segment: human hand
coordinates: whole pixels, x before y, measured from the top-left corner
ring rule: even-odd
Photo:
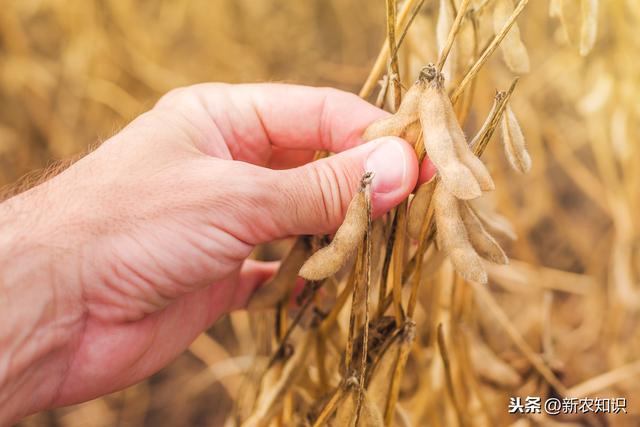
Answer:
[[[351,94],[333,90],[284,85],[241,85],[203,84],[169,92],[157,105],[60,175],[0,205],[0,390],[0,425],[30,412],[82,401],[126,387],[158,371],[186,348],[191,341],[224,313],[244,306],[253,291],[273,274],[276,265],[245,260],[255,245],[292,235],[330,233],[339,226],[365,168],[375,173],[372,199],[374,216],[379,216],[406,198],[417,182],[418,166],[414,151],[404,140],[388,137],[363,144],[359,137],[366,125],[386,114]],[[340,154],[310,163],[314,150],[326,150]]]

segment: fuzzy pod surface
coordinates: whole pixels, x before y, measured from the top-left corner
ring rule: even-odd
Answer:
[[[411,139],[417,139],[416,126],[419,127],[418,120],[418,109],[419,101],[422,95],[423,87],[416,83],[405,94],[399,107],[397,112],[394,114],[374,122],[367,127],[363,133],[362,138],[365,142],[385,136],[394,136],[401,137],[411,142]]]
[[[527,49],[521,39],[519,26],[515,22],[508,33],[507,33],[500,46],[504,60],[510,70],[517,74],[527,74],[530,70],[530,63]],[[512,14],[514,9],[512,0],[498,0],[495,5],[493,17],[494,31],[498,34],[502,28]]]
[[[476,178],[471,171],[459,158],[459,151],[456,147],[455,138],[459,137],[456,127],[460,128],[456,121],[455,126],[450,118],[455,116],[451,102],[443,87],[443,76],[437,73],[430,80],[422,82],[426,87],[420,102],[420,120],[423,131],[424,145],[429,158],[437,168],[443,183],[456,198],[463,199],[472,199],[481,196],[481,188]],[[424,73],[429,73],[429,65]]]
[[[478,255],[469,240],[466,229],[461,217],[459,202],[443,185],[437,184],[433,197],[434,209],[437,231],[437,240],[439,245],[449,257],[456,271],[465,279],[483,284],[487,282],[487,274]]]
[[[516,117],[508,103],[501,119],[501,126],[502,138],[505,154],[512,168],[521,173],[526,173],[530,171],[532,165],[531,158],[527,150],[524,136]]]
[[[373,177],[373,173],[367,172],[362,179],[360,188],[351,201],[343,222],[328,245],[320,249],[307,259],[300,269],[299,275],[307,280],[314,281],[322,280],[337,273],[352,255],[363,240],[367,230],[369,213],[367,207],[366,193]]]
[[[469,240],[476,251],[481,257],[497,264],[508,264],[508,258],[503,250],[497,242],[486,230],[483,226],[480,220],[466,203],[460,202],[460,208],[461,216],[466,229]]]

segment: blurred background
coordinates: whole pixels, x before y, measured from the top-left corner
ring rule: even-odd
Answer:
[[[527,342],[544,356],[565,385],[572,386],[609,372],[610,376],[598,379],[597,395],[628,398],[628,417],[593,416],[576,425],[640,425],[640,358],[639,312],[640,306],[640,234],[638,216],[640,188],[640,119],[640,35],[640,2],[633,0],[600,2],[597,41],[588,56],[579,55],[580,2],[562,1],[563,14],[550,17],[547,0],[532,0],[518,22],[531,59],[531,72],[522,77],[512,99],[535,165],[530,175],[514,175],[507,167],[498,141],[493,140],[484,156],[498,187],[488,202],[511,221],[520,239],[505,246],[513,261],[508,268],[491,268],[491,290]],[[22,176],[79,153],[110,136],[172,88],[204,81],[245,82],[273,81],[332,86],[357,93],[366,78],[385,37],[385,1],[355,0],[2,0],[0,24],[0,185],[11,185]],[[115,394],[80,405],[33,415],[19,424],[23,426],[136,426],[223,425],[233,406],[241,374],[248,369],[255,346],[250,335],[252,320],[247,313],[237,313],[218,322],[171,365],[145,382]],[[437,1],[426,0],[404,44],[401,65],[404,86],[410,84],[418,67],[435,59],[434,35]],[[490,107],[496,89],[506,89],[513,77],[496,52],[479,76],[471,112],[464,126],[469,134],[478,129]],[[497,335],[488,340],[497,354],[517,367],[516,350],[502,332],[490,325]],[[491,15],[479,18],[481,25],[491,27]],[[506,404],[495,413],[506,413]],[[504,396],[517,394],[503,389]],[[414,425],[427,425],[417,418]]]
[[[172,88],[207,81],[242,82],[277,81],[336,86],[355,91],[366,76],[384,36],[384,7],[354,0],[338,1],[311,0],[302,2],[258,0],[133,1],[2,0],[3,10],[0,16],[1,51],[0,74],[3,109],[0,121],[1,183],[10,183],[28,171],[45,166],[48,162],[78,153],[92,143],[107,138],[135,116],[151,107],[160,96]]]

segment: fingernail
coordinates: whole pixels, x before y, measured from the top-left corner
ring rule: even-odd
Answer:
[[[405,157],[405,152],[399,142],[394,139],[388,139],[384,141],[370,153],[365,162],[365,170],[374,172],[372,187],[373,193],[389,193],[401,187],[406,177],[406,167],[407,161]]]

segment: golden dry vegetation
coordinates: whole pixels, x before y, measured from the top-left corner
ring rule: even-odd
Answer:
[[[640,424],[640,228],[636,213],[640,207],[640,64],[640,4],[635,0],[439,0],[393,2],[353,0],[214,0],[132,1],[5,0],[0,18],[0,182],[6,185],[54,160],[70,157],[113,133],[172,87],[208,80],[234,82],[269,80],[332,86],[356,92],[396,113],[394,125],[369,128],[380,134],[401,134],[414,143],[419,154],[435,150],[428,145],[443,135],[459,143],[458,121],[492,177],[496,189],[469,203],[476,191],[469,182],[458,189],[441,163],[439,177],[414,198],[423,209],[404,204],[382,221],[368,222],[366,179],[347,231],[324,252],[339,253],[338,272],[313,270],[312,281],[294,309],[285,303],[289,289],[267,297],[266,311],[233,313],[199,337],[179,359],[148,381],[101,399],[32,416],[20,424],[26,426],[248,425],[346,425],[360,419],[360,425],[464,426],[632,426]],[[509,396],[570,397],[626,397],[628,415],[582,414],[555,417],[507,414]],[[322,236],[297,240],[286,270],[297,272],[307,256],[326,243]],[[423,95],[413,107],[407,94],[414,81],[439,81],[442,71],[443,87],[434,89],[445,114]],[[280,242],[256,251],[256,257],[286,258],[291,242]],[[460,157],[481,191],[490,187],[473,159]],[[386,35],[403,43],[390,64]],[[503,261],[495,245],[509,255],[508,265],[480,261],[480,257]],[[523,151],[519,127],[532,163],[531,171]],[[439,133],[425,123],[448,123]],[[517,26],[505,31],[516,16]],[[464,271],[473,263],[480,269]]]

